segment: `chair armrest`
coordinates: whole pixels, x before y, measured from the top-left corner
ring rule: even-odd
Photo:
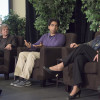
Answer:
[[[62,55],[61,52],[62,47],[42,47],[40,50],[40,66],[43,67],[44,66],[49,67],[53,65],[57,64],[57,59],[62,57],[60,56]]]
[[[10,65],[9,61],[10,63],[11,55],[11,51],[13,50],[4,50],[4,65],[10,66],[8,65]]]
[[[13,57],[17,56],[17,48],[13,48],[12,50],[6,50],[5,48],[4,53],[4,64],[7,65],[9,64],[10,60],[13,60],[10,58],[15,58]]]
[[[64,58],[70,54],[73,50],[75,48],[70,48],[66,46],[67,47],[62,47],[62,58]]]

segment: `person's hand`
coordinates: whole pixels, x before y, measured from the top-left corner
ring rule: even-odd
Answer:
[[[75,43],[71,43],[70,46],[70,48],[75,48],[79,46],[79,45]]]
[[[24,40],[25,44],[25,45],[27,48],[31,48],[31,43],[26,41],[27,40]]]
[[[40,49],[43,45],[40,41],[40,44],[38,45],[32,45],[35,47],[39,47]]]
[[[96,55],[93,60],[93,61],[97,61],[98,63],[98,54],[96,54]]]
[[[8,44],[5,48],[5,49],[10,50],[12,50],[11,44]]]

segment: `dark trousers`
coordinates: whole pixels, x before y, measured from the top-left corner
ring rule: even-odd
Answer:
[[[63,59],[64,67],[68,66],[70,63],[74,63],[73,66],[73,77],[74,83],[72,84],[77,85],[81,83],[82,83],[82,74],[85,63],[88,62],[93,61],[94,56],[97,54],[96,50],[95,50],[89,46],[87,45],[80,45],[80,46],[74,49],[71,53],[72,54],[70,54],[65,58]]]

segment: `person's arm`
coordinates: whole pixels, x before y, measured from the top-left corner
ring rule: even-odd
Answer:
[[[92,42],[94,40],[90,40],[92,41],[88,42],[80,44],[72,43],[70,44],[70,48],[74,48],[78,47],[78,46],[83,44],[91,46],[92,44]]]
[[[93,61],[97,61],[98,63],[98,55],[99,51],[97,51],[97,53],[94,58]]]
[[[13,50],[11,49],[17,46],[17,45],[15,36],[11,36],[9,37],[8,38],[8,43],[5,48],[5,49],[9,50]]]
[[[33,44],[34,47],[36,47],[40,48],[44,45],[40,42],[40,44],[39,45],[35,45]]]
[[[75,48],[79,46],[81,44],[71,43],[70,46],[70,48]]]
[[[27,40],[24,40],[25,44],[25,45],[27,48],[31,48],[31,43],[26,41]]]
[[[82,44],[85,44],[91,46],[93,41],[93,40],[90,41]]]
[[[32,44],[31,45],[31,49],[35,49],[35,48],[43,46],[43,40],[45,36],[45,34],[42,36],[41,37],[36,43]]]
[[[12,50],[12,48],[11,44],[8,44],[5,48],[5,49],[10,50]]]

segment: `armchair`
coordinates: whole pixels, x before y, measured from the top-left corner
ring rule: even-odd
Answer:
[[[44,86],[47,79],[51,79],[56,77],[49,74],[45,71],[43,70],[43,66],[48,67],[52,66],[56,64],[57,64],[57,60],[58,58],[62,58],[62,52],[61,54],[62,50],[62,47],[43,47],[42,49],[41,47],[40,54],[40,59],[37,59],[35,62],[35,66],[33,71],[32,78],[36,79],[37,80],[42,80],[43,84],[42,85]],[[69,44],[73,42],[76,42],[77,40],[77,35],[73,33],[68,33],[64,36],[66,36],[66,42],[65,46],[69,47]]]
[[[83,76],[83,82],[82,86],[89,89],[97,90],[98,86],[100,86],[100,52],[99,55],[99,61],[97,62],[89,62],[85,64]],[[71,70],[72,72],[72,64],[74,63],[70,64],[69,63],[68,67],[65,67],[63,71],[63,80],[64,84],[68,87],[68,86],[72,86],[73,82],[72,74]],[[70,53],[73,49],[65,47],[65,48],[62,49],[62,56],[63,58],[69,54],[70,54]],[[95,34],[95,38],[97,35],[100,35],[100,32],[96,32]]]
[[[54,76],[53,76],[46,72],[43,68],[45,65],[47,67],[57,64],[57,60],[58,58],[62,58],[62,52],[61,54],[62,48],[63,47],[42,47],[40,50],[40,59],[37,59],[36,58],[34,67],[31,77],[36,80],[41,80],[42,81],[42,85],[44,86],[47,79],[51,79],[56,77]],[[77,35],[73,33],[68,33],[64,36],[66,36],[66,44],[65,44],[68,48],[69,46],[69,44],[73,42],[76,42],[77,38]],[[21,52],[27,50],[24,46],[23,48],[18,48],[18,55],[20,51]]]
[[[9,50],[4,50],[4,56],[2,57],[0,57],[0,74],[4,74],[5,78],[5,79],[9,79],[9,73],[10,73],[14,72],[15,60],[15,58],[14,58],[17,54],[17,48],[12,49],[11,51]],[[17,43],[17,47],[19,46],[23,46],[24,42],[24,38],[21,36],[16,36]]]

